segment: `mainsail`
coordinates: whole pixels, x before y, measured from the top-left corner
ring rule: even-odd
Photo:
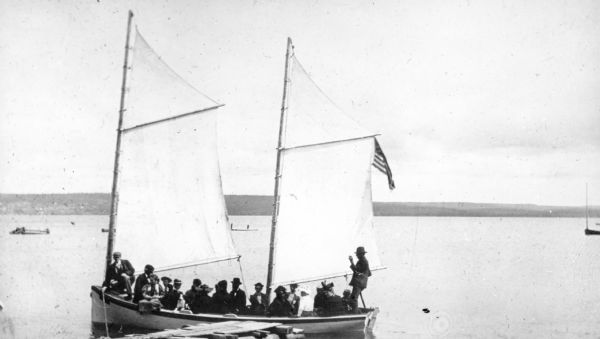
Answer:
[[[271,286],[324,279],[350,274],[348,258],[359,245],[367,248],[370,265],[375,269],[381,266],[374,234],[371,183],[371,171],[375,153],[375,135],[365,130],[341,111],[315,84],[294,55],[290,55],[288,60],[287,103],[284,96],[284,118],[282,124],[280,155],[279,204],[276,215],[276,233]]]
[[[216,109],[221,105],[195,89],[180,77],[154,52],[138,31],[132,49],[132,60],[129,65],[130,75],[121,130],[121,149],[118,178],[117,203],[115,222],[115,249],[119,250],[141,270],[146,263],[152,264],[157,271],[234,258],[238,257],[229,232],[227,213],[222,189],[217,149],[216,122]]]

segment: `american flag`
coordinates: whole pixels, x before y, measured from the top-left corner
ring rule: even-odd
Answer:
[[[395,184],[393,180],[392,173],[388,163],[386,157],[381,148],[376,138],[375,139],[375,154],[374,159],[372,165],[380,171],[387,176],[389,188],[391,190],[395,189]]]

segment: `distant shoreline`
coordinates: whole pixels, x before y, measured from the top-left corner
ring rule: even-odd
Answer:
[[[374,216],[445,216],[468,217],[566,217],[577,218],[585,216],[585,206],[548,206],[528,204],[502,204],[480,203],[446,202],[374,202]],[[31,215],[108,215],[110,210],[110,193],[72,193],[70,194],[0,194],[0,215],[12,214]],[[271,196],[250,195],[226,195],[226,202],[229,215],[271,215],[273,199]],[[600,218],[600,206],[589,206],[589,214],[590,218]]]

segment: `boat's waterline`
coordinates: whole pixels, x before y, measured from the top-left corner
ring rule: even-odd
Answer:
[[[137,305],[110,294],[104,294],[104,301],[100,286],[92,286],[91,298],[92,302],[92,323],[97,324],[121,325],[155,330],[159,330],[179,328],[186,325],[193,325],[233,320],[244,321],[263,321],[276,322],[302,329],[307,333],[314,333],[353,332],[373,329],[378,311],[377,307],[366,313],[362,314],[327,317],[303,317],[295,318],[227,315],[213,314],[187,314],[166,310],[156,311],[146,314],[140,314],[137,309]]]

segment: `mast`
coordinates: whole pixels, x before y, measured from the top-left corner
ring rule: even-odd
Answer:
[[[586,208],[585,212],[586,224],[586,231],[588,228],[588,185],[586,182]]]
[[[106,268],[111,264],[113,248],[114,243],[115,225],[118,203],[118,192],[117,188],[119,171],[119,162],[121,150],[121,143],[123,115],[125,108],[125,100],[127,81],[127,77],[129,65],[130,35],[133,16],[133,12],[130,10],[128,14],[128,19],[126,39],[122,81],[120,103],[119,115],[116,146],[113,174],[113,179],[111,195],[111,209],[109,223],[108,241],[107,245],[106,264]]]
[[[273,275],[276,234],[277,219],[279,210],[279,189],[281,174],[282,149],[283,145],[282,139],[284,130],[285,116],[287,109],[287,95],[288,85],[290,81],[289,76],[289,62],[290,58],[293,54],[293,47],[291,38],[288,37],[287,42],[286,59],[285,63],[284,80],[283,93],[281,109],[279,132],[277,151],[276,168],[274,193],[274,197],[272,221],[270,241],[269,256],[267,279],[267,292],[266,290],[267,301],[270,302],[271,286]]]

